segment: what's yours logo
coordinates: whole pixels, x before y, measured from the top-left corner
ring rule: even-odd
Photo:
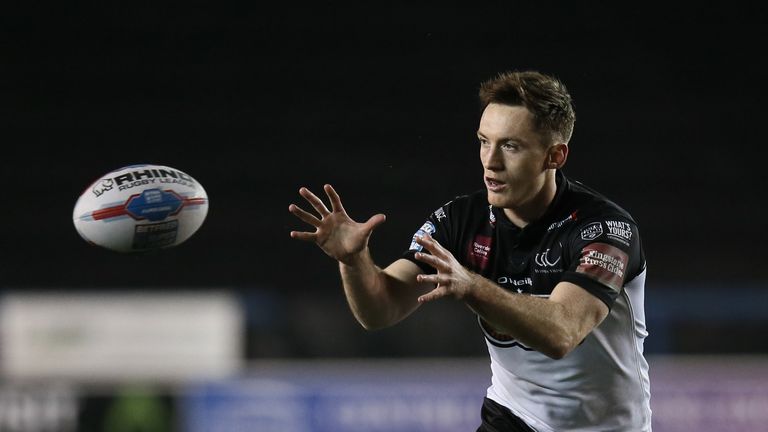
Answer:
[[[632,238],[633,234],[632,228],[631,224],[626,222],[620,221],[615,221],[609,220],[605,222],[607,229],[607,236],[612,239],[619,241],[619,242],[628,246]]]

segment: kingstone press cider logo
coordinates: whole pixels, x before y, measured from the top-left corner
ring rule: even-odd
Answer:
[[[625,278],[628,259],[628,255],[620,249],[614,246],[604,243],[592,243],[583,248],[581,254],[580,263],[576,270],[577,272],[586,274],[617,292],[620,292],[622,286]]]
[[[98,197],[104,193],[115,188],[120,191],[143,185],[179,184],[190,187],[195,187],[195,182],[191,177],[180,171],[168,168],[151,168],[147,169],[138,169],[130,171],[114,177],[105,179],[98,183],[92,188],[92,192]]]

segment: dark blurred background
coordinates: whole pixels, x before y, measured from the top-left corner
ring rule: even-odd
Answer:
[[[19,290],[199,289],[224,288],[238,292],[248,313],[247,357],[449,356],[484,355],[485,345],[468,309],[450,300],[431,304],[395,328],[370,334],[360,329],[347,310],[335,263],[314,246],[289,239],[288,232],[304,225],[287,212],[289,203],[302,203],[297,191],[302,185],[319,192],[324,182],[336,186],[352,218],[363,219],[382,211],[389,219],[373,235],[371,247],[375,261],[385,266],[408,247],[412,235],[431,211],[456,195],[483,188],[475,132],[479,116],[476,94],[480,82],[508,69],[535,69],[561,77],[574,97],[578,117],[565,173],[603,192],[629,210],[639,222],[648,257],[647,309],[651,334],[646,345],[650,352],[766,352],[766,296],[763,143],[766,102],[765,68],[766,11],[763,6],[604,5],[599,8],[532,2],[489,2],[466,7],[401,3],[345,4],[154,2],[17,2],[0,15],[0,58],[3,202],[1,288]],[[122,255],[87,245],[74,230],[70,213],[80,192],[103,173],[134,163],[158,163],[185,171],[202,183],[211,198],[208,219],[196,234],[180,247],[142,255]],[[711,340],[726,335],[733,342],[712,346]]]

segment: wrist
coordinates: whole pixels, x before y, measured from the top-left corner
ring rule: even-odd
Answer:
[[[482,276],[476,273],[469,271],[470,282],[467,284],[467,288],[463,296],[462,300],[469,305],[476,304],[478,300],[482,297],[482,292],[486,287],[488,280]]]
[[[354,252],[344,256],[337,258],[337,259],[342,266],[350,267],[355,268],[365,264],[369,260],[369,252],[367,247],[357,252]]]

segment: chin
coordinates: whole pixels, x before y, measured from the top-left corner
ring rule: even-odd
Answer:
[[[487,194],[487,199],[489,204],[495,207],[502,208],[506,208],[511,207],[511,201],[506,197],[495,193],[489,192]]]

